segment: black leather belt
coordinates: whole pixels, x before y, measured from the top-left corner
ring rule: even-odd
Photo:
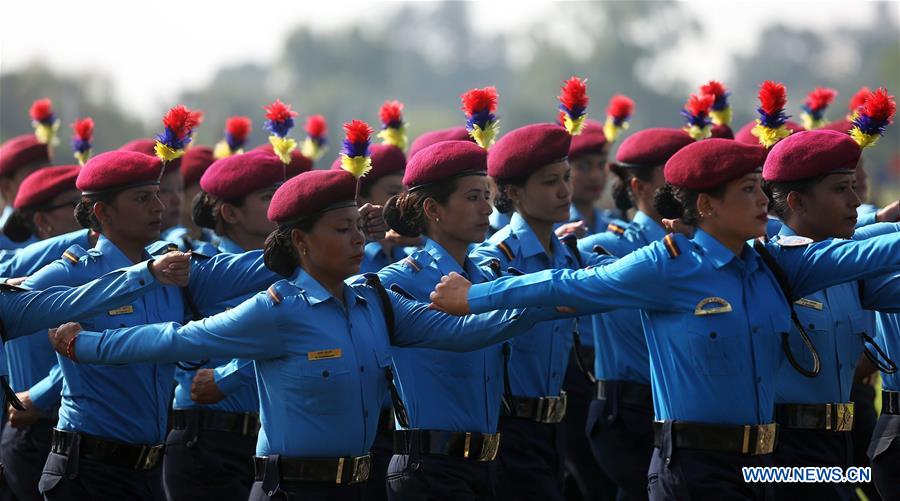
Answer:
[[[313,458],[307,459],[283,457],[278,458],[277,465],[280,480],[286,482],[325,483],[347,485],[366,482],[369,477],[372,460],[371,455],[364,456],[333,458]],[[266,466],[269,461],[269,457],[254,456],[253,461],[256,481],[263,481],[266,475]]]
[[[560,396],[534,397],[521,397],[513,396],[512,401],[515,411],[515,417],[527,419],[542,423],[560,423],[566,414],[567,398],[565,392],[561,392]]]
[[[242,413],[218,411],[203,409],[172,410],[170,423],[173,429],[180,430],[186,429],[194,416],[192,415],[198,414],[199,424],[200,429],[211,431],[234,433],[245,436],[257,436],[260,424],[258,413]]]
[[[882,390],[882,413],[897,415],[900,415],[900,392],[886,390]]]
[[[775,408],[776,420],[781,427],[793,429],[806,429],[840,431],[852,431],[854,419],[854,402],[848,403],[806,404],[777,404]]]
[[[77,450],[79,457],[118,467],[136,470],[149,470],[158,466],[163,456],[164,445],[135,445],[101,438],[84,434],[53,429],[51,452],[63,455],[69,456],[71,451]]]
[[[383,407],[380,411],[379,417],[378,428],[379,432],[393,432],[396,428],[395,424],[395,420],[393,408],[389,406],[390,407]]]
[[[649,385],[627,381],[602,380],[598,380],[595,389],[595,399],[603,400],[616,395],[620,402],[632,405],[644,407],[652,406],[652,391]]]
[[[394,432],[393,438],[395,454],[409,454],[414,450],[421,454],[432,454],[445,455],[481,461],[492,461],[496,459],[499,450],[500,440],[500,433],[487,434],[464,432],[454,432],[438,430],[415,430],[398,430]]]
[[[702,423],[682,422],[672,422],[672,438],[674,447],[736,453],[748,455],[771,454],[775,446],[778,426],[774,423],[758,425],[719,425]],[[662,447],[663,439],[663,422],[655,421],[653,425],[654,431],[654,447]]]

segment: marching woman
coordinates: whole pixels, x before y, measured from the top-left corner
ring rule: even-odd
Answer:
[[[391,344],[464,351],[497,344],[556,312],[545,310],[521,310],[458,318],[429,310],[428,305],[405,299],[373,279],[366,285],[346,285],[345,280],[358,272],[363,255],[362,221],[354,199],[355,177],[343,170],[307,171],[278,188],[269,210],[269,218],[279,226],[266,242],[266,266],[291,279],[283,280],[231,310],[181,327],[173,322],[91,334],[77,331],[77,324],[69,324],[53,333],[53,345],[84,367],[89,363],[147,362],[236,356],[255,359],[260,401],[261,428],[255,461],[256,480],[249,499],[279,499],[296,496],[303,499],[359,499],[369,472],[371,448],[382,403],[392,383],[390,370]]]
[[[559,268],[578,269],[587,257],[571,251],[558,239],[553,230],[554,225],[568,220],[571,197],[570,167],[566,161],[572,137],[565,128],[554,124],[533,124],[508,132],[491,149],[488,158],[488,173],[498,186],[501,195],[494,203],[501,212],[515,211],[508,226],[493,234],[485,243],[473,250],[470,257],[477,265],[495,261],[503,272],[511,268],[513,274]],[[565,415],[566,398],[561,389],[573,344],[573,330],[578,320],[569,319],[542,323],[511,342],[512,348],[509,367],[511,393],[510,412],[504,412],[499,421],[499,430],[504,439],[499,458],[498,475],[498,496],[512,499],[561,499],[563,458],[560,423]]]
[[[252,473],[249,468],[256,442],[259,404],[252,361],[218,359],[177,364],[175,372],[176,388],[163,466],[164,484],[168,500],[184,500],[205,498],[245,500],[249,494]],[[236,254],[263,248],[265,237],[276,227],[266,217],[269,204],[275,191],[285,180],[285,166],[274,154],[263,151],[252,151],[223,158],[212,163],[199,180],[200,191],[193,201],[193,219],[202,228],[216,231],[217,251]],[[242,302],[252,294],[246,294],[192,313],[195,320],[221,312]]]
[[[595,353],[594,370],[598,380],[587,422],[586,429],[592,451],[603,470],[618,487],[619,499],[647,499],[647,473],[653,449],[653,407],[647,346],[639,309],[621,309],[593,316]],[[640,131],[626,138],[617,150],[615,161],[608,165],[617,178],[613,190],[617,208],[624,213],[633,208],[637,209],[631,223],[579,240],[579,248],[586,252],[607,252],[616,257],[621,257],[663,238],[666,234],[659,215],[653,203],[656,191],[664,185],[663,166],[672,155],[695,140],[680,129],[655,128]]]
[[[762,148],[715,137],[685,146],[671,157],[663,170],[668,184],[660,193],[657,208],[662,216],[677,216],[698,227],[692,240],[680,235],[669,235],[610,264],[587,270],[554,270],[518,277],[503,277],[486,284],[472,285],[457,274],[443,279],[432,296],[436,308],[459,315],[516,305],[559,304],[586,313],[602,308],[641,308],[648,347],[655,414],[655,447],[648,475],[650,499],[677,499],[722,496],[743,499],[764,499],[771,496],[770,485],[743,482],[741,467],[770,465],[777,427],[773,422],[776,379],[790,328],[790,300],[847,281],[876,277],[900,267],[900,237],[892,233],[857,242],[832,240],[814,243],[800,237],[752,247],[746,242],[765,233],[768,199],[762,191],[760,169],[766,157]],[[785,293],[767,263],[768,257],[783,270],[784,282],[794,293]],[[800,371],[808,369],[792,359]]]
[[[887,371],[897,371],[893,361],[877,359],[869,320],[865,310],[900,311],[900,295],[889,279],[844,283],[797,298],[795,307],[799,328],[806,329],[821,358],[821,371],[818,377],[810,379],[784,365],[777,376],[775,417],[780,426],[779,444],[774,457],[777,466],[839,466],[846,468],[852,465],[853,448],[850,431],[853,427],[854,406],[850,396],[857,362],[864,349],[876,365]],[[868,106],[861,109],[860,118],[850,134],[829,130],[818,130],[795,133],[775,145],[767,157],[763,171],[763,176],[773,197],[773,208],[783,225],[774,240],[804,238],[817,242],[833,238],[853,238],[860,200],[854,189],[860,146],[870,144],[865,139],[873,132],[865,127],[882,121],[884,128],[891,116],[882,116],[875,101],[881,99],[881,109],[891,104],[886,93],[873,95]],[[852,495],[851,485],[838,483],[779,483],[774,487],[778,498],[814,497],[822,499],[849,499]],[[796,341],[801,337],[794,331],[791,337]],[[861,145],[851,140],[851,136],[858,139]]]
[[[501,445],[497,425],[506,380],[504,369],[509,353],[508,342],[465,353],[455,353],[424,348],[400,348],[393,351],[395,373],[406,413],[394,435],[395,452],[387,476],[389,498],[397,500],[482,500],[494,498],[496,478],[495,458]],[[442,276],[452,272],[463,274],[476,283],[494,279],[494,271],[478,267],[467,255],[470,246],[484,241],[491,209],[489,184],[487,176],[487,152],[472,141],[442,141],[420,150],[410,161],[403,179],[407,192],[390,199],[383,213],[388,225],[401,235],[412,238],[426,237],[424,247],[404,259],[381,270],[378,275],[385,286],[407,293],[419,301],[428,301],[428,295]]]

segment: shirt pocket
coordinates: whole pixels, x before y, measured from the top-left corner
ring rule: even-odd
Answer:
[[[745,329],[735,324],[739,319],[732,312],[690,317],[687,321],[687,329],[690,342],[689,347],[695,370],[699,373],[710,375],[728,375],[737,374],[743,366],[742,360],[751,356],[743,346],[742,338],[745,334]]]
[[[359,390],[354,388],[354,382],[348,362],[343,358],[309,361],[304,359],[298,371],[288,376],[296,380],[299,395],[307,411],[317,415],[334,415],[339,414],[346,409],[348,400],[358,396]]]

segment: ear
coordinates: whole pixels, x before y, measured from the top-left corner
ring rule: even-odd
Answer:
[[[803,197],[801,193],[794,191],[788,193],[786,200],[788,208],[793,212],[798,212],[804,209],[804,202]]]
[[[701,217],[709,217],[714,213],[713,198],[707,194],[702,193],[698,195],[696,204],[696,208],[698,213]]]
[[[219,215],[223,221],[229,224],[234,224],[239,221],[240,221],[241,217],[240,209],[230,204],[226,203],[221,203],[218,208]]]
[[[643,183],[636,177],[632,177],[629,181],[629,186],[633,195],[637,198],[641,197],[643,193]]]
[[[439,204],[432,198],[427,198],[423,203],[423,211],[428,221],[433,221],[441,218],[441,208]]]
[[[33,226],[39,229],[41,228],[45,228],[48,224],[47,220],[43,212],[38,211],[33,214],[32,219]]]
[[[508,184],[505,187],[507,197],[514,203],[518,203],[522,195],[521,191],[525,188],[516,185]]]
[[[308,252],[311,246],[309,234],[299,229],[294,228],[291,232],[291,241],[297,255],[300,256],[306,255],[303,251],[304,249]]]
[[[92,213],[100,223],[104,226],[108,225],[110,220],[110,212],[112,209],[110,206],[103,202],[95,202],[92,207]]]

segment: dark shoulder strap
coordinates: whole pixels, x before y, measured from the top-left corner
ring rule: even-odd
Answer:
[[[393,308],[389,297],[385,288],[380,280],[379,276],[375,273],[367,273],[362,276],[364,276],[366,285],[372,287],[377,293],[382,304],[383,315],[384,315],[388,331],[389,339],[393,342],[395,326],[395,321]]]
[[[561,240],[565,245],[573,256],[579,268],[584,268],[583,260],[577,244],[577,237],[573,232],[564,236]]]
[[[793,294],[793,292],[786,275],[770,253],[763,242],[758,239],[754,241],[753,247],[760,256],[766,265],[773,274],[782,292],[790,307],[792,317],[796,316],[793,304],[796,299]]]

